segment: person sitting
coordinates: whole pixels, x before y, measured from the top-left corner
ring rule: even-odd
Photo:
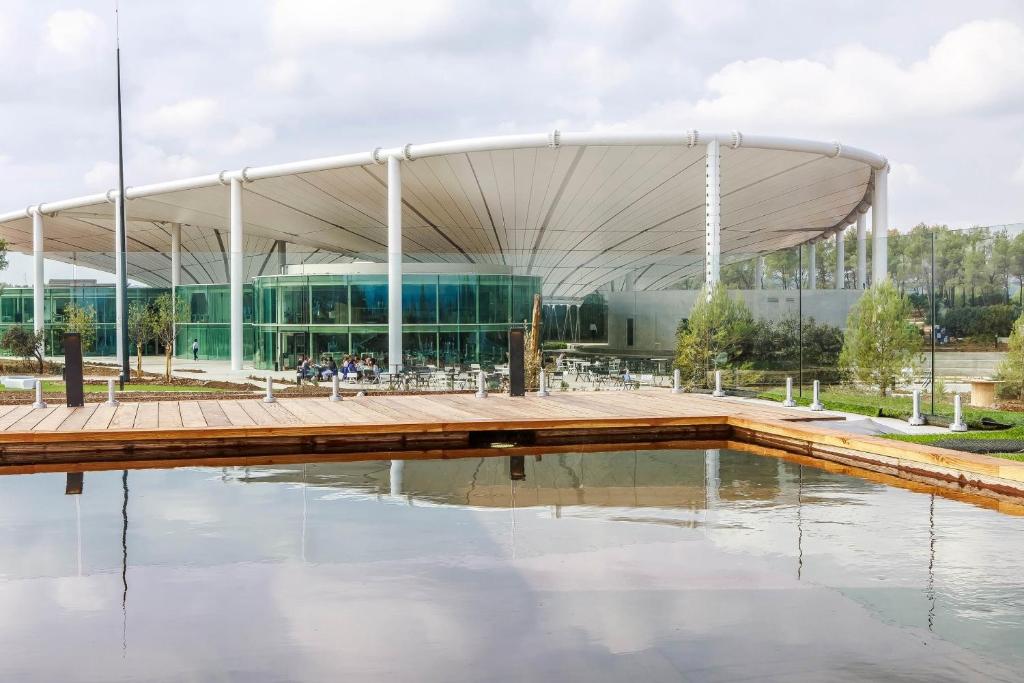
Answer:
[[[330,380],[337,372],[337,366],[332,356],[327,356],[325,361],[322,363],[321,376],[323,380]]]
[[[299,354],[296,366],[296,384],[301,385],[303,379],[311,377],[311,368],[309,360],[304,354]]]
[[[346,379],[350,374],[354,380],[358,378],[358,372],[359,372],[354,359],[350,358],[345,368],[345,373]]]

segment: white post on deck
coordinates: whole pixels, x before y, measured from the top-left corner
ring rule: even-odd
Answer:
[[[954,397],[954,417],[953,422],[949,425],[949,430],[953,432],[963,432],[967,431],[967,426],[963,419],[962,412],[961,396],[958,392]]]
[[[872,236],[873,242],[872,265],[872,284],[879,284],[888,277],[887,266],[887,234],[889,225],[888,212],[887,180],[889,168],[887,164],[884,168],[873,170],[874,186],[872,204]]]
[[[819,380],[814,380],[813,385],[813,399],[809,410],[816,411],[824,411],[824,406],[820,400],[819,394],[820,392],[820,384]]]
[[[856,226],[857,232],[857,279],[855,288],[862,290],[867,288],[867,250],[866,227],[866,213],[858,213]]]
[[[545,368],[541,367],[539,373],[539,383],[540,385],[537,394],[538,397],[546,397],[550,395],[547,389],[547,381]]]
[[[720,148],[718,140],[714,139],[707,144],[706,159],[706,198],[705,205],[706,215],[705,236],[706,242],[705,265],[705,282],[708,298],[720,278],[720,258],[721,248],[720,241],[721,219],[720,190]]]
[[[673,373],[673,385],[672,394],[679,394],[683,393],[681,385],[681,379],[680,370],[676,368]]]
[[[43,398],[43,381],[41,377],[35,381],[35,400],[32,405],[33,409],[43,409],[47,407],[47,405]]]
[[[845,225],[835,232],[836,246],[836,258],[835,281],[834,283],[835,289],[845,289],[845,243],[844,239]]]
[[[387,252],[388,274],[388,361],[391,373],[396,374],[401,372],[403,367],[402,316],[402,208],[401,161],[392,155],[387,158]]]
[[[269,373],[266,377],[266,391],[265,396],[263,400],[264,403],[275,403],[276,400],[273,394],[273,377]]]
[[[230,181],[230,354],[232,371],[241,371],[243,363],[243,282],[244,274],[243,239],[243,217],[242,180],[238,177],[232,177]]]
[[[812,241],[808,243],[808,283],[807,287],[810,291],[816,289],[816,279],[817,275],[816,262],[816,241]]]
[[[342,399],[339,390],[339,376],[337,372],[332,373],[332,392],[330,398],[331,401],[341,401]]]
[[[793,397],[793,382],[791,377],[786,377],[786,397],[782,404],[785,407],[795,407],[796,403]]]
[[[33,330],[37,333],[43,331],[45,326],[44,283],[44,251],[43,218],[37,206],[31,210],[32,222],[33,268]]]
[[[921,415],[920,400],[920,390],[914,389],[912,393],[912,414],[908,420],[908,424],[915,426],[925,425],[925,421]]]
[[[724,397],[725,393],[722,387],[722,376],[720,370],[715,370],[715,388],[713,392],[712,391],[712,396],[717,397]]]
[[[117,380],[113,378],[109,378],[107,381],[107,394],[108,398],[105,405],[111,407],[115,407],[120,404],[116,399],[116,390],[115,388]]]
[[[480,370],[478,373],[477,380],[478,389],[475,395],[478,398],[487,398],[488,394],[486,386],[486,376],[484,371]]]

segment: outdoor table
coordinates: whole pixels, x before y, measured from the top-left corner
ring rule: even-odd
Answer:
[[[995,388],[999,381],[988,379],[970,379],[971,390],[970,395],[970,405],[974,407],[991,408],[995,408]]]

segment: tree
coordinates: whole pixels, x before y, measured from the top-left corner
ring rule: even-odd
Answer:
[[[35,332],[20,326],[14,326],[7,329],[0,340],[0,346],[10,351],[12,355],[21,357],[28,361],[36,360],[38,368],[38,374],[42,374],[44,370],[44,334],[42,330]]]
[[[920,347],[920,332],[907,320],[912,310],[908,299],[900,293],[892,282],[887,279],[868,289],[850,311],[847,321],[844,344],[840,356],[840,365],[851,373],[857,381],[878,387],[882,397],[886,396],[889,390],[895,388],[898,376],[904,368],[914,366],[915,356]]]
[[[524,348],[525,356],[524,360],[525,380],[525,386],[530,387],[539,386],[539,373],[541,366],[540,340],[541,336],[541,295],[535,293],[533,301],[531,324],[526,330],[524,338]]]
[[[96,313],[93,307],[83,307],[71,302],[64,308],[64,325],[67,332],[80,334],[81,348],[83,352],[91,349],[95,343],[96,337]]]
[[[742,301],[730,298],[724,285],[717,284],[708,296],[699,295],[688,320],[681,322],[677,334],[677,350],[675,366],[689,375],[688,384],[704,386],[708,385],[708,371],[715,367],[732,364],[742,356],[745,341],[753,335],[753,320],[750,312]]]
[[[153,340],[156,336],[155,316],[154,311],[149,305],[138,302],[130,302],[128,310],[128,317],[127,324],[129,340],[136,345],[137,353],[137,378],[142,376],[142,361],[143,349],[147,343]]]
[[[188,320],[190,316],[190,309],[187,301],[183,299],[175,300],[171,293],[163,293],[153,303],[153,326],[155,338],[164,346],[165,358],[165,380],[170,380],[174,345],[177,334],[176,320]]]
[[[998,378],[1006,383],[1006,388],[1016,393],[1019,400],[1024,398],[1024,315],[1021,315],[1015,322],[1009,338],[1007,354],[999,366],[997,373]]]

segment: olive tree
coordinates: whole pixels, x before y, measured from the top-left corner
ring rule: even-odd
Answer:
[[[139,302],[130,302],[128,309],[127,329],[129,340],[135,345],[137,352],[137,377],[141,377],[143,372],[142,365],[143,350],[146,344],[156,338],[156,318],[154,309],[150,305]]]
[[[153,327],[156,339],[164,346],[165,358],[165,379],[170,381],[175,338],[178,332],[176,324],[176,320],[188,320],[190,316],[190,308],[187,301],[183,299],[175,299],[171,293],[164,293],[157,298],[153,305]]]
[[[903,370],[916,364],[916,352],[920,350],[921,338],[919,331],[909,321],[911,306],[909,299],[898,291],[892,282],[887,279],[866,290],[860,299],[853,307],[848,316],[843,346],[839,359],[841,367],[849,371],[856,381],[877,387],[882,397],[895,387],[899,376]]]
[[[708,386],[708,372],[715,367],[735,363],[742,354],[745,340],[753,334],[753,319],[750,312],[742,301],[730,298],[724,285],[718,284],[708,293],[699,295],[688,319],[681,322],[677,334],[677,346],[675,366],[681,370],[689,385]]]
[[[30,362],[34,360],[37,364],[38,374],[42,374],[44,370],[44,331],[35,332],[27,328],[19,326],[13,326],[6,330],[0,340],[0,347],[8,350],[13,355],[24,359]]]
[[[1024,313],[1015,322],[1009,337],[1007,354],[1000,364],[998,370],[998,378],[1006,383],[1006,389],[1016,394],[1019,400],[1024,398]]]
[[[64,308],[64,326],[67,332],[79,334],[80,338],[82,351],[89,351],[95,343],[97,333],[95,309],[91,306],[85,307],[72,303]]]

